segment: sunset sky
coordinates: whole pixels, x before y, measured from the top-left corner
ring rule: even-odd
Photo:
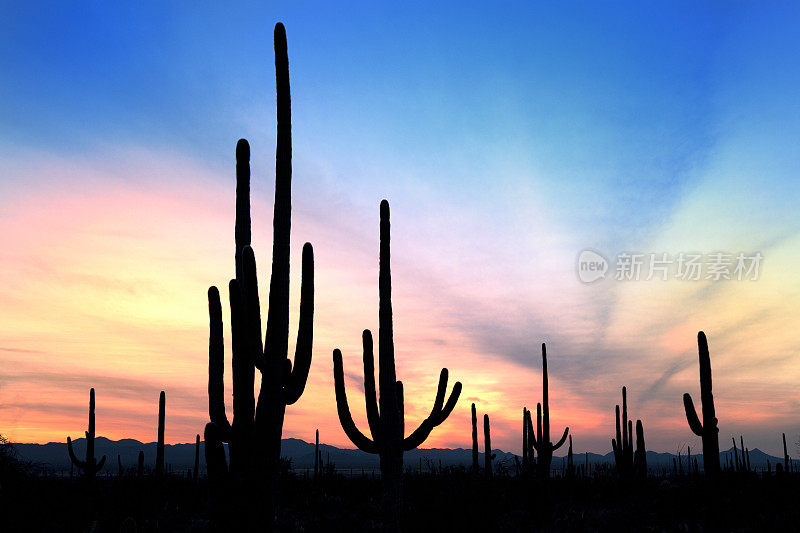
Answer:
[[[360,331],[378,327],[378,217],[381,198],[391,202],[393,298],[397,368],[406,389],[407,428],[415,427],[431,408],[440,367],[465,384],[459,405],[424,447],[470,447],[470,403],[491,416],[494,447],[520,453],[522,406],[534,409],[541,396],[541,342],[548,343],[552,432],[570,425],[576,451],[608,452],[621,385],[629,388],[629,413],[643,421],[649,450],[702,449],[683,416],[682,393],[699,398],[696,333],[708,333],[722,449],[741,434],[747,446],[778,454],[781,431],[792,444],[800,438],[800,47],[800,7],[796,4],[696,3],[463,3],[285,2],[218,8],[143,2],[127,9],[110,2],[2,3],[0,17],[0,432],[16,442],[64,441],[86,430],[88,389],[97,389],[97,435],[155,441],[159,390],[167,391],[166,441],[191,442],[207,421],[208,285],[223,287],[234,274],[235,144],[243,136],[251,144],[253,237],[265,307],[271,249],[275,143],[275,91],[272,28],[280,20],[287,28],[292,95],[293,173],[291,352],[296,334],[302,243],[314,244],[316,284],[314,355],[306,393],[287,413],[283,436],[312,440],[317,427],[323,442],[353,448],[339,425],[334,400],[331,350],[342,349],[351,409],[365,433]],[[758,280],[726,280],[615,280],[615,257],[620,253],[762,254]],[[578,280],[576,261],[581,250],[594,249],[612,262],[606,278],[589,284]],[[230,393],[230,350],[226,348],[226,394]]]

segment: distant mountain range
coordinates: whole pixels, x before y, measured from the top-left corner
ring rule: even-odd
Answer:
[[[156,454],[156,442],[144,443],[131,439],[114,441],[98,436],[95,441],[95,454],[99,457],[106,454],[107,458],[103,471],[114,474],[118,471],[118,454],[124,469],[136,468],[139,450],[144,451],[146,467],[153,468]],[[13,444],[19,458],[47,468],[49,472],[62,473],[70,472],[70,464],[66,443],[51,442],[46,444]],[[471,449],[446,449],[432,448],[413,450],[404,454],[404,463],[407,468],[427,470],[431,467],[448,466],[470,466],[472,461]],[[324,461],[334,463],[337,470],[349,470],[371,472],[379,469],[379,457],[357,450],[340,448],[320,443],[320,448]],[[314,469],[314,444],[297,439],[289,438],[282,441],[282,456],[292,459],[292,467],[297,470]],[[194,465],[195,443],[165,445],[165,461],[174,472],[184,472]],[[647,451],[647,463],[650,470],[673,469],[674,454]],[[574,455],[575,466],[588,462],[593,467],[604,464],[614,465],[613,452],[604,455],[591,453]],[[750,450],[750,463],[752,469],[766,469],[768,460],[772,469],[784,459],[771,456],[759,450]],[[501,450],[492,450],[497,456],[494,464],[501,468],[515,469],[515,455]],[[86,442],[84,437],[73,441],[75,453],[80,458],[84,457]],[[560,470],[566,458],[554,457],[553,470]],[[720,453],[723,467],[727,457],[733,458],[733,448]],[[200,442],[200,457],[201,473],[204,472],[204,444]],[[703,464],[702,454],[692,454],[692,459],[696,459],[701,469]],[[681,459],[685,471],[687,463],[685,454]],[[479,464],[483,465],[483,456],[481,452]]]

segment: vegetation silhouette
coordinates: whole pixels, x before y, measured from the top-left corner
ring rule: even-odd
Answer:
[[[402,498],[401,476],[403,467],[403,452],[416,448],[424,442],[435,427],[443,423],[453,410],[459,397],[462,386],[460,382],[456,382],[446,404],[444,400],[447,388],[448,371],[445,367],[441,370],[437,392],[433,407],[428,417],[409,436],[405,437],[403,383],[396,379],[393,334],[391,291],[390,250],[390,214],[388,201],[383,200],[380,205],[379,303],[379,404],[376,395],[372,333],[367,329],[362,334],[364,377],[364,394],[366,403],[367,419],[372,439],[365,436],[356,426],[352,418],[347,400],[341,351],[336,348],[333,353],[335,393],[339,420],[344,431],[353,444],[363,451],[380,456],[380,466],[386,499],[387,514],[396,522]]]
[[[76,456],[73,449],[71,438],[67,436],[67,447],[70,459],[72,463],[84,472],[85,479],[90,483],[94,481],[96,473],[102,469],[106,460],[105,454],[98,463],[95,457],[94,451],[95,447],[95,391],[92,387],[90,390],[88,430],[85,432],[86,440],[86,451],[85,460],[81,461]]]
[[[704,332],[700,331],[697,337],[698,343],[702,410],[703,422],[700,421],[696,411],[690,394],[686,392],[683,396],[685,411],[688,423],[692,431],[698,436],[702,438],[703,448],[704,471],[707,476],[714,476],[720,473],[718,430],[718,421],[716,416],[712,390],[712,377],[710,359],[707,340]]]
[[[536,463],[537,476],[541,479],[546,479],[550,477],[553,452],[561,447],[565,442],[569,433],[569,427],[566,427],[561,438],[554,445],[550,440],[549,386],[548,379],[546,345],[542,342],[542,402],[537,404],[537,425],[534,431],[529,411],[523,411],[528,415],[524,426],[527,430],[527,439],[523,435],[523,441],[527,440],[528,444],[533,448],[538,456]],[[531,454],[529,451],[529,460]]]

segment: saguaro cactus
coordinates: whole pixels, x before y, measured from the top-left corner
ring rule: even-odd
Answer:
[[[479,471],[479,462],[478,439],[477,420],[476,407],[474,403],[472,403],[471,408],[472,434],[472,469],[475,474]]]
[[[523,407],[523,438],[522,449],[523,455],[522,466],[524,471],[528,468],[529,458],[528,452],[529,448],[528,440],[527,425],[527,416],[528,416],[526,407]]]
[[[553,452],[562,446],[568,437],[569,427],[566,427],[563,434],[557,443],[553,444],[550,440],[550,428],[549,395],[546,346],[542,343],[542,403],[537,403],[537,431],[533,429],[530,414],[527,419],[528,429],[528,441],[538,454],[537,465],[537,475],[542,478],[549,478]]]
[[[314,292],[313,249],[308,242],[303,247],[300,309],[294,367],[288,358],[291,201],[291,108],[287,46],[284,25],[277,23],[274,31],[277,107],[276,181],[273,221],[273,247],[266,335],[263,344],[255,258],[250,242],[249,160],[250,148],[246,140],[240,140],[236,147],[237,170],[236,219],[235,237],[236,278],[229,283],[231,315],[233,390],[233,422],[229,423],[225,412],[223,379],[224,349],[220,297],[216,286],[208,291],[210,324],[209,359],[209,413],[211,421],[205,429],[207,467],[210,479],[228,472],[222,442],[230,443],[230,472],[237,477],[254,479],[256,472],[264,472],[270,484],[274,482],[279,468],[282,429],[286,406],[296,403],[304,391],[312,359]],[[255,368],[263,374],[257,404],[253,394]]]
[[[95,391],[92,387],[90,391],[88,431],[85,432],[86,440],[86,455],[84,461],[79,460],[74,453],[71,438],[67,436],[67,443],[68,453],[72,463],[84,472],[85,477],[89,481],[93,481],[97,472],[102,469],[106,459],[105,455],[97,462],[94,454],[95,442]]]
[[[698,342],[702,411],[703,419],[702,424],[699,419],[691,397],[689,393],[685,393],[683,397],[684,405],[688,423],[693,432],[702,438],[703,448],[704,469],[707,475],[716,476],[720,471],[718,430],[718,421],[716,417],[712,389],[712,375],[707,340],[704,332],[700,331],[698,335]]]
[[[444,399],[447,387],[448,371],[445,367],[441,370],[436,398],[429,416],[408,436],[404,438],[404,403],[402,382],[396,380],[393,334],[391,292],[390,249],[390,214],[388,201],[382,200],[380,207],[379,309],[379,378],[380,400],[376,400],[372,333],[365,329],[362,336],[363,348],[364,386],[367,417],[372,439],[365,436],[356,426],[352,418],[347,401],[341,350],[335,349],[333,354],[335,389],[339,420],[349,439],[360,449],[368,453],[379,454],[382,476],[390,505],[396,505],[400,496],[400,481],[404,452],[417,448],[425,441],[435,427],[443,423],[452,411],[459,397],[462,387],[460,382],[456,383],[445,405]]]
[[[569,442],[567,458],[567,473],[570,478],[573,477],[574,473],[573,450],[572,435],[569,435]]]
[[[156,458],[156,467],[155,472],[158,477],[164,474],[164,446],[165,412],[165,392],[161,390],[159,398],[158,428]]]
[[[615,409],[616,421],[616,438],[612,438],[612,447],[617,470],[620,476],[626,476],[631,473],[633,465],[633,433],[628,431],[629,425],[627,415],[627,394],[626,387],[622,386],[622,420],[620,417],[620,406],[616,405]]]
[[[636,425],[636,446],[634,458],[634,470],[642,477],[646,477],[647,473],[647,468],[646,449],[644,437],[643,426],[641,420],[637,420]]]
[[[315,448],[314,475],[314,479],[318,479],[320,467],[319,436],[319,431],[317,428],[316,432],[315,443]]]
[[[196,436],[195,448],[194,469],[192,473],[193,475],[193,481],[196,482],[199,476],[199,468],[200,446],[200,436],[198,433]]]
[[[782,433],[783,448],[784,456],[784,469],[786,473],[790,472],[790,457],[789,457],[787,449],[785,433]]]
[[[493,475],[492,461],[496,458],[496,454],[492,454],[491,439],[490,420],[488,414],[484,414],[483,424],[484,426],[484,448],[485,476],[487,479],[491,479]]]
[[[138,478],[142,478],[144,471],[144,452],[140,450],[138,453],[137,472],[137,476]]]

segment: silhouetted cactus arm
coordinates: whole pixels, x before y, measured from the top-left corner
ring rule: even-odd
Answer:
[[[698,436],[703,437],[703,426],[699,419],[690,394],[685,393],[683,397],[684,404],[687,421],[692,431]]]
[[[404,394],[403,385],[402,381],[398,380],[395,385],[397,407],[399,415],[399,420],[400,424],[398,433],[401,439],[405,432],[404,405]]]
[[[156,471],[156,475],[162,475],[164,472],[164,444],[165,422],[165,391],[160,391],[159,404],[157,440]]]
[[[403,440],[403,447],[405,451],[409,451],[418,447],[427,439],[434,427],[440,425],[449,416],[456,404],[461,392],[462,386],[460,382],[456,382],[447,403],[443,407],[444,397],[446,393],[448,377],[448,370],[445,368],[441,370],[437,393],[433,408],[429,415],[414,432]]]
[[[223,432],[231,430],[225,411],[224,398],[224,346],[222,316],[220,298],[218,289],[213,286],[208,289],[209,316],[210,320],[208,386],[209,410],[210,420]]]
[[[312,359],[314,296],[314,266],[313,249],[311,243],[304,243],[302,258],[301,291],[299,318],[299,323],[293,369],[290,374],[285,385],[285,399],[287,406],[295,403],[303,393],[307,381]]]
[[[363,353],[364,379],[364,390],[366,405],[366,411],[368,423],[374,442],[378,443],[380,440],[380,419],[376,391],[374,364],[373,339],[369,329],[363,331],[362,335]]]
[[[534,450],[538,451],[537,435],[534,430],[532,422],[532,416],[530,411],[526,411],[526,415],[525,422],[527,426],[528,442],[529,450]],[[531,461],[535,458],[529,455],[529,461]]]
[[[361,433],[356,426],[354,422],[348,405],[344,377],[342,357],[340,350],[335,349],[333,353],[334,370],[335,392],[339,420],[345,433],[354,445],[363,451],[370,453],[378,453],[378,449],[374,442]]]
[[[246,139],[241,139],[237,142],[236,151],[236,176],[237,180],[236,195],[235,238],[236,251],[235,255],[236,279],[240,280],[242,276],[242,249],[251,244],[250,192],[250,148]]]
[[[242,302],[243,316],[242,328],[243,334],[243,349],[252,359],[254,366],[264,373],[270,370],[269,361],[265,356],[261,338],[261,319],[260,302],[258,290],[257,270],[254,251],[251,246],[245,246],[242,251],[243,271],[243,276],[239,283],[243,298]]]
[[[71,460],[73,464],[82,470],[86,470],[86,462],[78,459],[74,452],[71,439],[68,435],[67,439],[67,443],[68,453]]]
[[[554,451],[558,449],[563,445],[567,438],[569,433],[569,427],[566,427],[562,436],[559,440],[552,448]]]
[[[542,407],[541,403],[537,403],[537,425],[534,442],[534,447],[537,453],[541,454],[543,450],[544,442],[542,432]]]
[[[473,472],[477,472],[479,467],[478,464],[478,443],[477,420],[476,407],[474,403],[472,403],[471,408],[472,436],[472,468]]]
[[[97,464],[94,470],[96,472],[95,473],[100,471],[103,467],[105,462],[106,462],[106,455],[103,455],[100,460]]]

